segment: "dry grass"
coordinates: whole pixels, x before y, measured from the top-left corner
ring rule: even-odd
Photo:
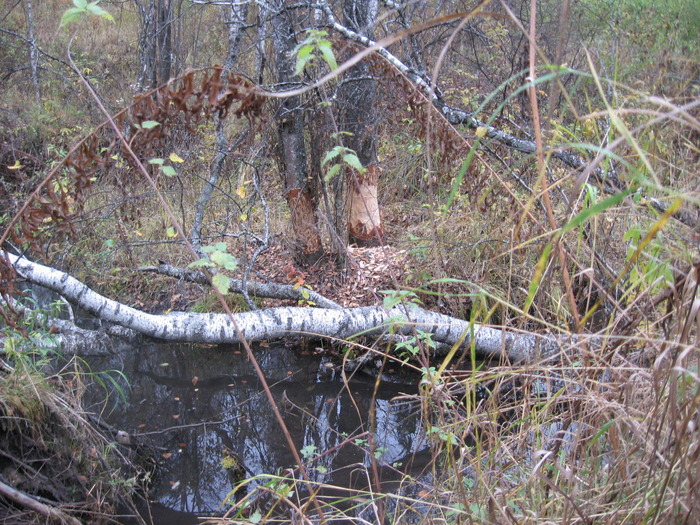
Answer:
[[[399,285],[416,289],[425,304],[455,315],[509,328],[566,333],[577,331],[596,335],[593,345],[569,350],[557,363],[533,363],[525,367],[500,362],[484,369],[467,359],[440,375],[427,374],[419,402],[433,440],[433,456],[424,476],[407,477],[399,493],[348,493],[348,500],[329,502],[329,514],[358,516],[360,507],[371,509],[361,518],[370,521],[382,513],[393,523],[692,523],[700,508],[700,418],[700,300],[698,296],[699,117],[695,61],[658,62],[677,76],[655,86],[673,95],[662,99],[640,89],[657,71],[645,71],[626,85],[601,80],[596,59],[584,71],[572,74],[578,82],[568,93],[570,101],[542,131],[546,143],[578,147],[582,153],[601,154],[600,165],[607,170],[613,165],[626,186],[637,190],[624,199],[604,204],[609,196],[548,158],[540,167],[532,157],[519,157],[494,143],[491,154],[481,150],[450,207],[445,206],[463,159],[445,158],[417,127],[414,115],[392,115],[402,127],[382,130],[381,162],[385,163],[381,191],[388,242],[409,254],[408,270]],[[129,204],[139,206],[141,216],[130,222],[109,211],[111,192],[93,194],[80,243],[70,246],[65,260],[119,297],[166,284],[142,281],[140,276],[106,273],[109,267],[131,267],[162,258],[172,264],[188,264],[180,245],[167,239],[168,222],[150,194],[133,189]],[[210,128],[197,137],[172,142],[173,150],[185,159],[182,179],[162,182],[166,194],[187,226],[214,153]],[[223,191],[215,194],[207,219],[209,240],[218,240],[245,221],[259,231],[263,213],[259,204],[245,209],[247,217],[240,222],[242,199],[235,194],[251,176],[248,164],[231,162]],[[134,41],[134,14],[125,12],[120,32],[84,27],[76,49],[102,49],[108,56],[133,52],[123,41]],[[258,163],[271,213],[271,231],[285,233],[288,217],[274,164],[266,159]],[[61,145],[73,136],[81,94],[70,107],[51,106],[37,135],[44,140],[58,129]],[[117,91],[134,79],[134,71],[118,61],[120,70],[98,71],[107,97],[119,104]],[[16,385],[9,385],[0,397],[4,407],[33,420],[42,410],[25,391],[22,404],[14,403]],[[248,161],[259,162],[273,133],[251,146]],[[206,62],[221,48],[204,44],[187,52]],[[678,201],[680,221],[654,208],[652,198],[669,207]],[[519,99],[510,101],[507,118],[532,110]],[[60,2],[47,2],[40,31],[48,36],[54,30],[47,10]],[[22,96],[20,83],[6,91],[6,98],[20,108]],[[275,488],[281,508],[303,507]],[[243,253],[243,241],[228,237],[232,253]],[[82,63],[93,68],[99,60],[86,53]],[[211,10],[197,24],[215,23]],[[471,136],[463,142],[465,157],[473,143]],[[494,103],[483,109],[487,117],[498,109]],[[548,244],[554,248],[550,257],[542,257]],[[461,75],[447,74],[451,82]]]
[[[135,490],[140,483],[137,478],[139,471],[118,449],[113,440],[95,427],[82,407],[83,375],[77,363],[72,362],[58,374],[50,374],[28,342],[21,343],[9,333],[4,341],[6,351],[3,355],[13,366],[0,359],[0,451],[0,469],[3,473],[3,489],[10,485],[20,493],[4,492],[0,507],[0,519],[6,523],[42,523],[51,516],[56,520],[66,523],[81,523],[77,519],[108,518],[116,512],[117,505],[129,505]]]

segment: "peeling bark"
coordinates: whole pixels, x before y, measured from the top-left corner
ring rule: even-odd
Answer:
[[[316,223],[315,206],[308,183],[309,179],[304,128],[305,124],[301,97],[293,96],[282,100],[275,116],[280,140],[278,151],[285,176],[287,199],[291,212],[291,221],[297,257],[305,264],[314,264],[323,253],[320,234]],[[286,86],[292,83],[298,83],[299,79],[295,72],[295,66],[293,53],[296,43],[294,31],[294,20],[290,11],[282,1],[272,6],[274,13],[272,17],[273,41],[275,50],[277,79],[280,85]]]
[[[382,232],[377,186],[380,173],[377,164],[377,144],[376,125],[378,117],[375,101],[376,89],[376,81],[372,76],[368,62],[361,61],[350,69],[345,76],[340,91],[340,97],[343,104],[342,111],[342,124],[344,131],[349,133],[345,140],[348,147],[354,150],[365,171],[361,173],[346,166],[349,208],[348,227],[349,241],[360,246],[371,246],[381,244]],[[376,21],[378,8],[376,0],[343,0],[343,17],[346,25],[352,30],[369,38],[373,38],[373,26]]]
[[[483,357],[497,357],[516,362],[530,362],[538,358],[549,358],[586,339],[582,336],[567,338],[546,337],[530,333],[516,333],[472,323],[412,306],[399,305],[389,310],[378,306],[342,309],[284,307],[234,314],[235,321],[248,341],[297,336],[346,340],[358,337],[379,337],[390,334],[411,335],[418,329],[431,334],[434,342],[449,346],[439,346],[432,357],[444,355],[444,349],[459,343],[466,352],[472,343],[477,355]],[[6,257],[24,279],[53,290],[101,320],[116,324],[154,338],[170,341],[217,344],[241,342],[234,325],[226,314],[212,314],[174,312],[164,315],[149,314],[104,297],[66,273],[30,261],[12,254],[0,252],[1,256]]]
[[[348,225],[350,240],[361,246],[377,245],[380,241],[382,236],[382,230],[378,200],[378,191],[379,169],[375,163],[366,168],[363,174],[355,170],[348,170],[349,205],[349,214]]]
[[[310,191],[303,189],[295,188],[287,192],[287,200],[291,213],[291,222],[295,237],[296,248],[295,253],[302,259],[305,264],[311,265],[317,262],[323,254],[323,249],[316,222],[315,208]]]

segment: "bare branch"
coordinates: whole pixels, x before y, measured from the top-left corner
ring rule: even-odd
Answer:
[[[311,301],[321,308],[336,309],[343,309],[341,306],[320,294],[306,288],[303,295],[301,289],[288,285],[283,285],[271,283],[247,282],[240,280],[230,280],[230,290],[235,293],[243,294],[244,290],[248,293],[256,297],[301,301]],[[136,271],[152,272],[203,285],[211,285],[209,278],[204,273],[175,267],[167,264],[161,264],[157,266],[145,266],[137,268]]]

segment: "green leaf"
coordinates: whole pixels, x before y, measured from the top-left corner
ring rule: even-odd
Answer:
[[[202,247],[201,250],[206,253],[211,253],[217,251],[226,252],[228,248],[225,242],[219,242],[218,244],[212,245]]]
[[[160,158],[155,158],[148,160],[149,165],[150,164],[163,165],[164,163],[164,159]]]
[[[150,121],[145,121],[141,123],[141,126],[146,129],[152,129],[156,127],[162,125],[158,122],[156,121],[152,121],[148,120]]]
[[[327,63],[331,71],[335,71],[338,67],[334,54],[329,41],[327,45],[325,45],[326,40],[323,44],[320,41],[318,46],[323,56],[324,61]]]
[[[348,153],[343,156],[343,161],[355,169],[359,172],[364,172],[365,170],[356,154],[354,153]]]
[[[311,54],[313,53],[314,47],[312,44],[306,44],[308,45],[303,45],[299,50],[297,56],[297,60],[302,59]]]
[[[85,9],[79,8],[71,8],[66,10],[62,16],[60,23],[60,28],[70,23],[74,22],[78,20],[82,17],[85,12]]]
[[[342,166],[338,164],[334,164],[329,170],[327,174],[324,178],[325,181],[328,182],[340,171],[341,167]]]
[[[332,150],[328,152],[322,161],[322,167],[326,165],[325,164],[339,156],[340,152],[339,148],[337,147],[332,149]]]
[[[176,176],[177,174],[176,170],[171,166],[162,166],[161,169],[163,173],[167,176],[172,177]]]
[[[229,270],[236,270],[238,265],[238,261],[231,255],[227,253],[220,251],[215,251],[211,256],[211,261],[218,266],[225,268]]]
[[[92,2],[86,6],[87,11],[93,15],[100,16],[114,22],[113,16],[102,8],[97,5],[100,0]]]
[[[322,161],[322,166],[323,166],[328,162],[336,157],[340,154],[340,150],[339,147],[335,147],[327,153]]]
[[[217,274],[212,277],[212,284],[223,296],[229,292],[230,284],[230,280],[228,276],[221,274]]]
[[[307,63],[312,60],[316,56],[312,54],[309,55],[305,56],[302,58],[298,58],[296,62],[295,73],[293,74],[297,75],[300,75],[303,71]]]
[[[168,227],[166,230],[166,237],[170,238],[174,238],[177,237],[177,234],[174,228],[172,227]]]
[[[209,260],[208,258],[203,258],[189,264],[187,268],[206,267],[210,267],[214,266]]]
[[[87,6],[87,0],[73,0],[73,3],[76,7],[77,8],[84,10]]]

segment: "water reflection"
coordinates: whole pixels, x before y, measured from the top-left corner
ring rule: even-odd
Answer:
[[[89,358],[93,370],[120,369],[129,380],[128,403],[108,404],[105,415],[110,424],[137,434],[163,449],[152,497],[170,509],[194,513],[209,513],[218,510],[236,481],[232,470],[223,467],[230,453],[240,458],[248,476],[278,472],[294,465],[294,460],[251,366],[241,348],[161,345],[149,344],[137,349],[130,348],[108,357]],[[354,377],[347,387],[320,356],[279,346],[269,347],[255,346],[255,352],[298,448],[305,450],[310,457],[321,456],[308,465],[311,480],[343,486],[366,485],[366,476],[358,472],[358,465],[371,466],[371,457],[367,450],[367,437],[371,431],[369,416],[374,402],[376,453],[382,464],[391,466],[426,448],[427,443],[414,405],[394,400],[398,395],[415,393],[415,378],[401,383],[382,382],[375,398],[375,379],[364,376]],[[381,474],[388,479],[401,475],[389,467]]]

